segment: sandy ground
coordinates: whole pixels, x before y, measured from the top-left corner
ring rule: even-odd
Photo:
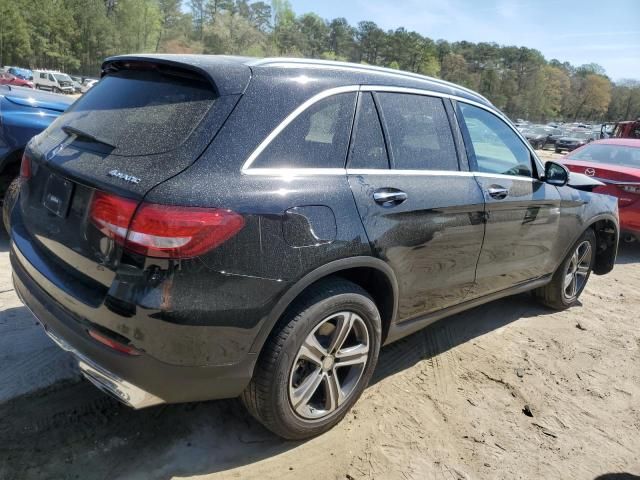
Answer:
[[[0,404],[0,479],[131,479],[208,478],[269,479],[517,479],[593,479],[618,472],[629,475],[602,478],[640,478],[640,428],[640,245],[623,245],[615,270],[605,277],[592,276],[578,306],[559,314],[542,308],[527,294],[498,301],[445,320],[383,350],[374,380],[346,420],[327,434],[306,442],[285,442],[275,437],[250,418],[236,400],[156,407],[136,412],[119,405],[85,382],[77,382],[64,354],[53,347],[15,296],[10,288],[6,240],[0,241],[0,336],[10,329],[14,337],[0,349],[0,394],[14,382],[28,383],[42,377],[42,369],[63,379],[45,389]]]

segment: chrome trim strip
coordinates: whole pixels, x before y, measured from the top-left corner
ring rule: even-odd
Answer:
[[[329,168],[251,168],[242,173],[246,175],[257,176],[270,176],[281,177],[285,179],[298,177],[321,176],[360,175],[395,176],[437,176],[480,177],[532,182],[538,180],[533,178],[520,176],[481,172],[459,171],[437,170],[412,170],[390,169],[351,169]]]
[[[530,151],[539,170],[544,173],[544,166],[530,144],[512,124],[509,119],[496,109],[478,102],[454,95],[422,89],[380,85],[351,85],[328,89],[317,94],[305,101],[292,112],[261,142],[244,163],[241,169],[241,174],[258,175],[273,175],[273,170],[284,170],[267,168],[255,169],[250,168],[256,159],[277,136],[283,130],[304,111],[315,103],[330,96],[341,93],[363,91],[372,91],[406,93],[444,98],[473,105],[495,115],[506,123]],[[307,171],[333,170],[333,173],[314,173],[320,175],[334,175],[336,169],[329,169],[315,168],[311,169],[299,168],[291,168],[286,170]]]
[[[523,181],[530,182],[539,181],[541,180],[531,177],[527,177],[515,175],[511,175],[501,174],[486,172],[473,172],[475,177],[492,178],[501,179],[505,179],[513,181]]]
[[[359,90],[359,86],[355,85],[356,86],[345,86],[328,89],[321,92],[308,99],[300,105],[283,120],[259,145],[252,153],[245,162],[241,169],[242,173],[246,173],[246,171],[260,154],[271,142],[275,137],[304,111],[315,103],[327,97],[342,93],[352,92],[356,92]]]
[[[399,176],[411,175],[412,176],[455,176],[470,177],[474,176],[474,172],[462,171],[432,170],[412,170],[390,169],[346,169],[346,174],[351,175],[376,175]]]
[[[293,177],[307,176],[330,175],[344,175],[346,171],[344,168],[251,168],[242,171],[242,174],[254,176],[270,176]]]

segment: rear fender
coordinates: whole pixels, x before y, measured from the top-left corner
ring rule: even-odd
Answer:
[[[294,284],[279,300],[264,323],[251,348],[252,353],[260,352],[264,344],[278,321],[292,303],[304,290],[323,278],[359,267],[366,267],[375,269],[383,273],[387,278],[392,288],[393,300],[392,314],[388,323],[392,325],[395,321],[398,303],[398,284],[392,269],[383,261],[374,257],[360,256],[341,259],[330,262],[310,272]]]

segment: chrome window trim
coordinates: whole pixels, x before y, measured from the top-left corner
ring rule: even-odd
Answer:
[[[424,170],[402,169],[376,169],[346,168],[346,175],[377,175],[400,176],[404,176],[408,175],[415,176],[457,176],[472,177],[475,172],[464,171],[442,170]]]
[[[485,177],[518,181],[534,182],[539,180],[529,177],[466,171],[430,170],[373,169],[311,168],[252,168],[243,172],[244,175],[255,176],[265,176],[280,177],[283,179],[292,179],[298,177],[323,176],[364,175],[391,176],[414,176],[467,177]]]
[[[251,168],[243,171],[241,174],[255,176],[270,176],[291,177],[328,175],[345,175],[347,171],[343,168]]]
[[[247,159],[241,169],[241,174],[252,175],[272,175],[280,171],[291,171],[318,172],[326,170],[332,170],[326,175],[335,175],[337,170],[344,171],[344,169],[324,168],[250,168],[257,158],[279,134],[303,112],[317,102],[334,95],[351,92],[369,91],[405,93],[444,98],[469,104],[485,110],[501,119],[517,136],[525,145],[530,152],[539,170],[544,173],[544,166],[529,143],[502,113],[487,105],[454,95],[422,89],[383,85],[350,85],[327,89],[311,97],[296,108],[263,140]],[[500,178],[507,178],[519,180],[539,180],[538,178],[486,173],[487,172],[469,172],[485,177],[494,176]],[[408,170],[408,172],[430,172],[427,170]],[[381,170],[398,172],[403,170],[385,170]],[[457,173],[453,171],[445,171],[449,173]]]
[[[302,68],[346,71],[360,73],[373,73],[391,76],[404,79],[410,79],[429,83],[470,94],[490,104],[492,104],[487,98],[476,92],[468,88],[437,78],[410,72],[371,65],[356,64],[345,62],[327,60],[309,59],[283,58],[276,57],[260,59],[246,64],[253,67]]]

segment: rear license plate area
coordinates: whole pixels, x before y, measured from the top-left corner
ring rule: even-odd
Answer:
[[[47,180],[44,191],[43,200],[42,202],[45,208],[46,208],[57,216],[63,218],[67,215],[73,191],[73,183],[52,173]]]

